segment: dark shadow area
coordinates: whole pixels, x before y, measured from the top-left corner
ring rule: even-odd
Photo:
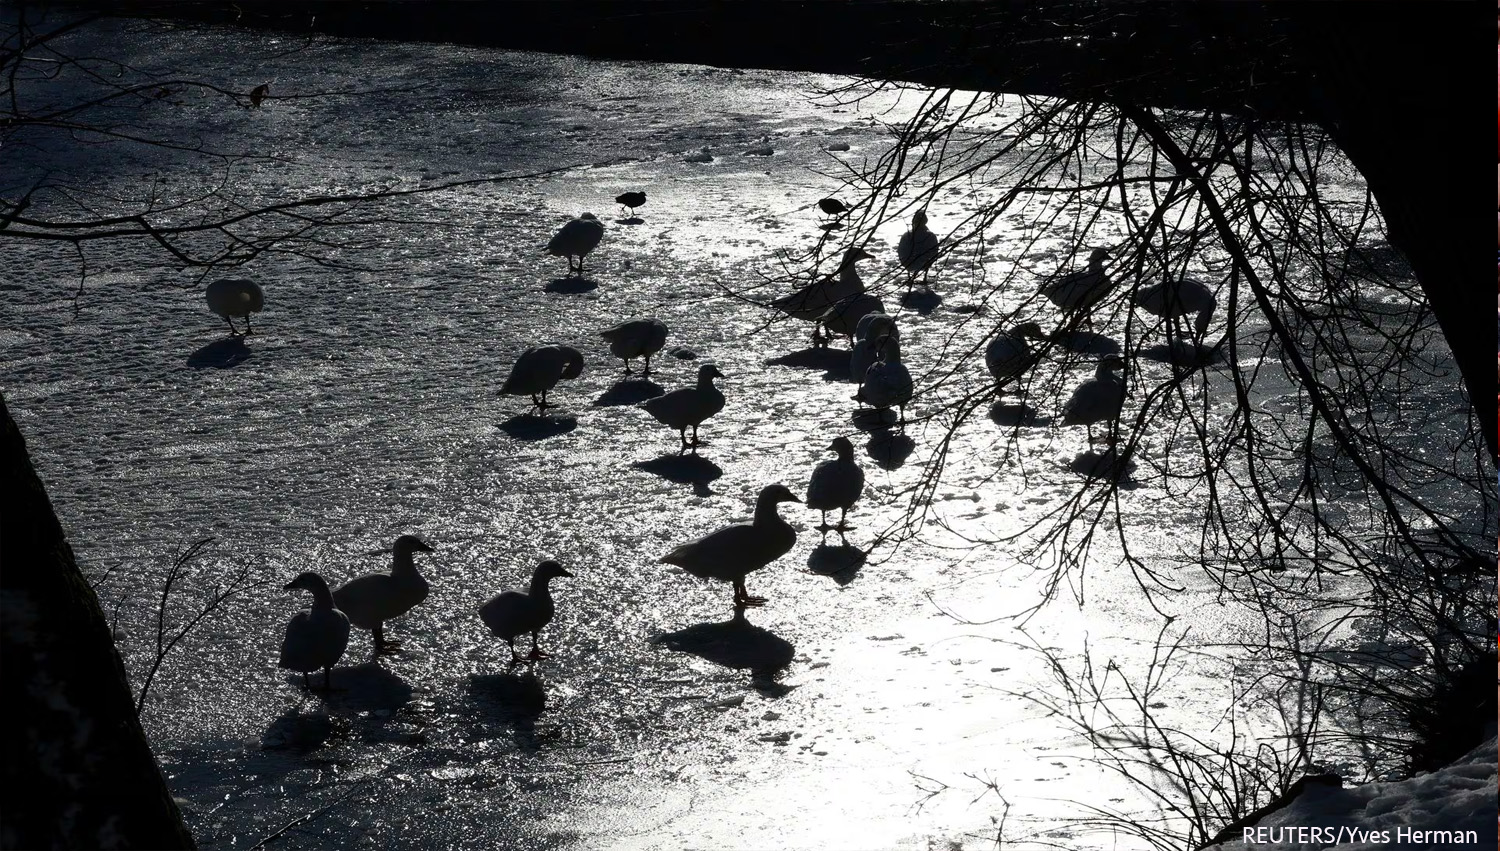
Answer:
[[[499,424],[499,428],[508,435],[519,440],[539,440],[571,432],[577,427],[576,417],[567,414],[543,416],[528,413],[514,416]]]
[[[850,421],[855,427],[863,431],[880,431],[895,425],[898,421],[898,413],[893,409],[858,408],[851,414]]]
[[[707,496],[713,494],[708,485],[722,476],[724,472],[717,464],[695,453],[690,454],[674,453],[643,461],[632,463],[633,467],[658,476],[675,483],[692,485],[696,496]]]
[[[685,346],[675,346],[667,350],[667,354],[679,360],[695,360],[698,356],[697,352]]]
[[[1076,330],[1069,332],[1059,332],[1051,340],[1065,350],[1081,354],[1102,356],[1121,353],[1121,348],[1118,342],[1107,336],[1093,332]]]
[[[1076,456],[1068,463],[1068,468],[1075,473],[1091,478],[1107,478],[1116,480],[1120,489],[1134,489],[1135,483],[1127,479],[1136,470],[1137,465],[1128,455],[1120,457],[1112,450],[1107,450],[1101,453],[1091,449]]]
[[[261,737],[261,748],[265,750],[284,750],[305,753],[318,749],[329,741],[348,738],[350,724],[347,719],[332,717],[325,711],[302,712],[298,709],[289,709],[271,722]]]
[[[737,606],[732,619],[725,622],[699,624],[654,638],[653,642],[676,652],[688,653],[727,668],[748,670],[756,681],[771,680],[792,661],[795,651],[792,644],[770,632],[749,622],[744,616],[745,608]]]
[[[619,406],[635,404],[664,394],[664,388],[648,379],[642,378],[627,378],[619,381],[606,390],[592,405],[600,407],[609,406]]]
[[[513,727],[517,735],[517,745],[535,747],[534,733],[536,720],[546,708],[546,696],[543,684],[533,671],[521,673],[509,672],[484,675],[470,675],[469,680],[469,697],[481,712],[484,720],[494,724]]]
[[[322,694],[326,705],[343,712],[356,711],[396,710],[406,705],[412,697],[413,690],[404,680],[394,673],[374,662],[368,662],[347,668],[335,668],[333,672],[333,685],[331,691]],[[300,686],[300,673],[296,678]]]
[[[851,353],[847,349],[837,348],[807,348],[766,361],[766,365],[777,365],[814,370],[823,370],[825,380],[848,381],[850,376],[849,370]]]
[[[1157,362],[1183,367],[1199,367],[1222,360],[1221,352],[1214,347],[1203,346],[1184,340],[1175,340],[1168,344],[1158,344],[1140,349],[1140,357]]]
[[[545,292],[557,294],[580,294],[589,292],[598,288],[598,282],[592,279],[576,276],[571,276],[552,280],[542,288]]]
[[[820,224],[818,227],[825,232],[829,232],[843,229],[842,223],[836,222],[828,222]]]
[[[997,401],[992,406],[989,412],[989,417],[999,427],[1041,427],[1051,425],[1052,418],[1040,416],[1038,411],[1023,402],[1013,402]]]
[[[863,551],[845,542],[837,546],[821,543],[812,550],[808,558],[808,570],[815,574],[832,578],[840,586],[846,586],[854,580],[866,560],[866,555]]]
[[[233,336],[214,341],[193,352],[187,359],[187,366],[194,368],[232,368],[247,360],[252,353],[241,337]]]
[[[644,219],[637,216],[632,216],[628,218],[622,218],[614,220],[615,224],[631,226],[644,224]]]
[[[942,304],[943,300],[942,296],[929,288],[920,285],[903,294],[900,300],[901,305],[922,315],[930,314]]]
[[[872,434],[866,446],[866,451],[879,467],[888,471],[901,468],[915,449],[915,441],[907,435],[888,431],[880,431]]]

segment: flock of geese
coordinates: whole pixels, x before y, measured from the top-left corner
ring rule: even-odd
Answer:
[[[300,672],[310,689],[309,673],[323,669],[325,689],[331,686],[331,670],[347,649],[351,626],[371,632],[375,657],[400,649],[385,636],[384,625],[424,601],[430,590],[413,557],[433,549],[415,535],[403,535],[395,540],[390,572],[359,576],[333,590],[317,572],[303,572],[284,588],[311,592],[313,605],[290,620],[282,646],[279,667]],[[860,246],[849,246],[835,272],[769,302],[768,308],[813,325],[813,345],[823,348],[836,336],[850,340],[850,378],[859,385],[853,399],[883,412],[895,407],[901,429],[914,391],[912,376],[901,360],[900,328],[878,297],[867,291],[855,265],[874,256]],[[748,594],[746,576],[770,564],[794,548],[797,533],[778,513],[779,504],[804,501],[779,482],[761,489],[751,523],[728,526],[677,547],[659,559],[697,577],[731,583],[735,607],[762,605],[766,599]],[[492,634],[506,642],[516,665],[515,639],[531,635],[530,661],[545,658],[537,640],[556,612],[549,582],[574,575],[554,560],[537,564],[528,587],[499,593],[478,608],[479,618]],[[848,437],[839,436],[827,448],[837,456],[821,463],[812,471],[804,505],[824,515],[819,531],[845,533],[848,513],[863,493],[864,479]],[[681,453],[698,448],[698,428],[724,408],[726,398],[713,381],[724,376],[713,363],[700,365],[695,383],[638,403],[653,419],[678,432]],[[580,376],[585,359],[577,348],[553,343],[526,349],[515,362],[500,392],[530,398],[534,410],[544,413],[551,406],[546,396],[559,382]],[[1098,361],[1094,377],[1078,385],[1062,407],[1062,424],[1087,426],[1093,443],[1092,426],[1119,418],[1126,396],[1124,359],[1109,354]],[[1133,303],[1168,322],[1169,341],[1185,316],[1194,316],[1194,342],[1203,340],[1216,305],[1212,290],[1198,282],[1182,278],[1139,290]],[[1110,253],[1103,247],[1092,250],[1086,269],[1053,277],[1038,291],[1066,313],[1087,315],[1113,288],[1104,265]],[[987,370],[1001,387],[1029,369],[1038,356],[1031,342],[1051,340],[1033,320],[996,333],[984,351]],[[631,375],[631,361],[643,360],[642,376],[650,376],[650,358],[664,348],[670,329],[659,319],[647,316],[622,322],[600,333]],[[250,316],[264,308],[264,295],[257,283],[241,279],[221,279],[206,287],[208,307],[228,323],[233,336],[250,334]],[[924,287],[941,245],[922,209],[917,211],[896,249],[910,289],[920,278]],[[601,243],[605,226],[590,212],[565,223],[545,247],[546,254],[567,258],[569,274],[583,275],[585,258]],[[625,192],[615,200],[632,213],[647,201],[644,192]],[[836,218],[850,209],[832,197],[817,204],[824,213]],[[839,510],[839,523],[828,525],[828,511]],[[233,320],[244,319],[243,332]]]

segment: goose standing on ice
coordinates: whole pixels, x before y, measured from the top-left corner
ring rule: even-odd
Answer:
[[[624,192],[615,198],[615,201],[623,207],[629,209],[631,217],[635,215],[635,209],[646,204],[646,193],[642,191]]]
[[[1088,428],[1089,443],[1093,443],[1092,424],[1115,420],[1120,416],[1126,396],[1126,388],[1123,376],[1114,376],[1114,370],[1125,370],[1126,362],[1119,357],[1111,355],[1101,359],[1096,368],[1095,377],[1079,385],[1064,405],[1062,425],[1085,424]],[[1110,440],[1112,450],[1114,439],[1111,435]]]
[[[582,354],[572,347],[552,344],[527,349],[518,358],[500,392],[509,395],[530,395],[534,408],[541,412],[550,406],[546,400],[546,394],[561,380],[572,380],[580,375],[584,367]]]
[[[866,292],[861,292],[832,306],[821,316],[820,323],[830,336],[839,335],[854,340],[859,322],[866,316],[874,314],[886,315],[883,302],[877,297]]]
[[[794,318],[814,322],[813,346],[820,346],[824,343],[819,332],[819,324],[827,311],[836,304],[864,292],[864,285],[854,265],[860,260],[873,259],[872,255],[859,246],[852,246],[844,251],[836,276],[825,277],[772,301],[770,306]]]
[[[528,659],[536,660],[548,657],[538,648],[538,633],[554,618],[555,608],[549,587],[550,580],[557,577],[572,577],[572,574],[555,561],[548,560],[536,565],[528,590],[508,590],[493,597],[478,610],[481,619],[494,635],[507,641],[511,651],[512,663],[516,662],[514,643],[516,637],[530,632],[532,639],[532,649]]]
[[[878,345],[885,336],[900,336],[894,318],[884,313],[870,313],[861,318],[856,326],[856,339],[851,349],[850,360],[850,380],[861,383],[867,370],[877,359]]]
[[[895,405],[900,410],[899,423],[904,431],[904,405],[910,402],[914,392],[912,377],[902,362],[898,334],[888,334],[876,342],[877,360],[866,370],[858,393],[855,398],[878,409],[887,409]]]
[[[391,572],[364,575],[351,580],[332,593],[333,600],[354,627],[372,631],[375,656],[399,650],[400,644],[384,640],[383,622],[399,617],[424,600],[429,592],[429,585],[416,568],[412,554],[418,551],[431,552],[432,548],[416,536],[403,534],[394,542]]]
[[[262,288],[254,282],[246,279],[220,279],[214,281],[207,286],[205,293],[207,304],[212,312],[222,317],[230,327],[232,336],[248,336],[251,332],[251,314],[262,311],[264,303],[264,294]],[[245,321],[245,330],[240,332],[232,321],[233,317],[243,317]]]
[[[1044,340],[1048,339],[1036,322],[1027,322],[1000,333],[987,345],[985,352],[985,361],[987,368],[998,384],[1017,377],[1034,363],[1033,352],[1027,338]]]
[[[592,212],[584,212],[577,218],[566,223],[549,242],[546,248],[547,253],[554,256],[564,256],[568,258],[570,274],[582,275],[584,270],[584,259],[601,241],[604,231],[604,226]],[[575,255],[578,259],[576,273],[572,262]]]
[[[1185,316],[1195,313],[1194,330],[1191,340],[1196,345],[1201,345],[1217,305],[1214,293],[1204,284],[1197,280],[1185,279],[1169,280],[1143,289],[1135,295],[1134,304],[1154,315],[1167,319],[1167,332],[1169,345],[1181,335],[1180,320]]]
[[[767,566],[791,550],[796,540],[796,531],[778,515],[777,505],[784,502],[801,502],[784,485],[772,484],[762,489],[759,495],[752,524],[733,525],[714,532],[698,540],[678,547],[660,559],[660,563],[673,564],[700,578],[727,581],[733,584],[735,606],[761,606],[766,599],[750,596],[745,587],[745,578],[749,573]]]
[[[1110,257],[1106,248],[1098,247],[1091,252],[1087,269],[1058,277],[1043,284],[1039,291],[1066,313],[1082,312],[1085,323],[1090,321],[1090,312],[1110,291],[1112,283],[1102,264]]]
[[[627,321],[601,332],[601,337],[609,341],[611,354],[625,361],[625,374],[631,374],[629,360],[638,357],[644,357],[646,363],[641,376],[650,376],[650,357],[664,347],[669,328],[656,318],[641,318]]]
[[[901,264],[909,273],[908,288],[915,284],[918,275],[922,275],[922,284],[926,286],[930,267],[937,257],[939,248],[939,238],[927,228],[928,217],[924,210],[919,210],[914,213],[910,230],[901,237],[897,249],[897,255]]]
[[[334,599],[325,580],[316,572],[303,572],[285,586],[284,590],[302,589],[312,593],[313,601],[310,609],[299,612],[288,623],[280,654],[279,667],[303,673],[305,687],[311,689],[308,673],[321,668],[325,671],[325,690],[331,688],[331,669],[342,657],[348,644],[350,622],[345,613],[336,608]]]
[[[832,221],[836,221],[839,217],[848,212],[850,208],[836,198],[825,198],[818,201],[817,205],[822,212],[830,217]]]
[[[724,377],[714,364],[703,364],[699,369],[695,386],[678,389],[658,397],[646,400],[639,404],[658,421],[680,431],[681,451],[699,446],[697,427],[724,408],[725,397],[713,383],[714,379]],[[691,443],[687,438],[686,431],[690,426],[693,431]]]
[[[808,486],[806,507],[822,512],[823,517],[820,529],[825,533],[833,528],[841,533],[847,528],[846,518],[847,512],[861,496],[864,484],[864,474],[854,459],[852,443],[845,437],[841,436],[834,439],[828,449],[836,453],[838,458],[820,463],[814,470]],[[827,512],[836,509],[841,511],[839,523],[831,528],[827,522]]]

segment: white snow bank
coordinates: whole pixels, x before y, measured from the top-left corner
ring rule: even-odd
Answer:
[[[1248,831],[1262,831],[1209,848],[1204,851],[1231,851],[1235,849],[1276,849],[1280,851],[1306,851],[1335,847],[1342,851],[1364,851],[1368,849],[1416,848],[1451,849],[1497,847],[1497,741],[1494,737],[1461,759],[1441,769],[1399,782],[1373,783],[1338,790],[1323,786],[1311,786],[1289,805],[1270,814]]]

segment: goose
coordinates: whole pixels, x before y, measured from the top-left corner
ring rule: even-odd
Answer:
[[[818,201],[817,205],[823,213],[835,219],[839,216],[849,211],[850,208],[836,198],[825,198]]]
[[[939,239],[927,227],[928,218],[924,210],[919,210],[914,213],[910,230],[901,237],[897,249],[898,260],[909,273],[908,288],[915,283],[917,275],[921,274],[925,285],[930,267],[937,257],[939,246]]]
[[[626,192],[616,196],[615,201],[623,207],[628,208],[632,217],[635,213],[635,209],[646,203],[646,192]]]
[[[569,266],[569,274],[575,274],[572,257],[577,256],[578,260],[576,274],[581,276],[584,270],[583,266],[585,257],[601,242],[605,227],[592,212],[584,212],[577,218],[566,223],[549,242],[545,252],[554,256],[564,256],[568,258]]]
[[[852,246],[843,252],[842,259],[836,276],[825,277],[770,302],[771,307],[797,319],[818,323],[829,308],[842,301],[863,292],[865,287],[855,267],[858,260],[873,259],[872,255],[859,246]],[[814,345],[818,347],[822,343],[817,324],[815,324],[813,338]]]
[[[877,360],[866,370],[856,398],[878,409],[885,409],[896,405],[900,410],[900,424],[904,430],[904,407],[912,398],[914,389],[911,375],[900,359],[899,336],[894,334],[889,334],[876,341]]]
[[[1106,248],[1098,247],[1091,252],[1087,269],[1058,277],[1043,284],[1039,291],[1065,312],[1085,311],[1084,318],[1088,322],[1088,312],[1110,291],[1112,283],[1102,264],[1110,257]]]
[[[1184,278],[1176,280],[1167,279],[1161,283],[1143,289],[1135,295],[1134,304],[1154,315],[1167,319],[1167,332],[1170,343],[1174,336],[1180,336],[1179,321],[1184,316],[1195,314],[1193,342],[1199,345],[1204,338],[1217,303],[1214,293],[1204,284],[1198,281]]]
[[[658,421],[668,426],[679,430],[683,450],[698,447],[697,427],[721,410],[725,403],[725,397],[713,383],[713,379],[725,377],[714,364],[703,364],[699,369],[695,386],[678,389],[664,395],[643,401],[639,404]],[[692,440],[690,444],[685,432],[690,426],[693,430]]]
[[[312,608],[295,614],[287,626],[278,664],[280,668],[303,672],[305,687],[311,689],[308,673],[321,668],[325,671],[325,690],[331,688],[331,669],[342,657],[348,643],[350,622],[345,613],[336,608],[334,598],[322,576],[314,572],[303,572],[285,586],[282,590],[307,590],[313,594]]]
[[[393,548],[394,555],[390,572],[369,574],[352,579],[333,592],[333,600],[354,627],[373,631],[374,651],[377,656],[401,649],[399,644],[384,640],[383,623],[400,616],[424,600],[429,592],[428,584],[418,571],[412,556],[416,551],[431,552],[433,548],[414,535],[402,535],[396,539]]]
[[[831,528],[841,531],[847,528],[846,521],[847,512],[861,496],[864,484],[864,474],[854,459],[852,443],[845,437],[841,436],[834,439],[828,449],[838,454],[836,459],[824,461],[814,469],[809,484],[805,503],[808,508],[818,510],[823,514],[822,529],[825,533]],[[827,522],[827,512],[837,508],[841,513],[838,525],[830,528]]]
[[[262,311],[264,303],[264,294],[262,288],[254,282],[246,279],[218,279],[207,285],[205,292],[206,301],[211,311],[220,316],[229,324],[232,336],[248,336],[251,332],[251,314]],[[245,330],[241,334],[233,323],[232,317],[243,317],[245,321]]]
[[[252,108],[258,109],[269,92],[269,83],[264,83],[254,87],[251,91],[249,97]]]
[[[1000,333],[987,345],[985,352],[985,362],[988,370],[999,384],[1018,376],[1033,363],[1033,352],[1026,338],[1048,340],[1037,323],[1027,322]]]
[[[509,395],[530,395],[535,409],[542,411],[551,406],[546,401],[546,393],[561,380],[569,380],[579,377],[584,367],[582,355],[576,348],[554,344],[549,344],[528,349],[518,358],[500,392]]]
[[[669,331],[668,327],[657,318],[641,318],[627,321],[601,332],[600,336],[609,341],[611,354],[625,361],[625,374],[631,374],[629,360],[638,357],[644,357],[646,365],[641,375],[650,376],[650,357],[663,348]]]
[[[784,502],[802,502],[782,484],[771,484],[762,489],[758,497],[753,522],[725,527],[693,542],[682,545],[660,559],[659,563],[673,564],[700,578],[733,582],[735,606],[760,606],[766,598],[751,597],[745,587],[745,578],[751,572],[763,568],[791,550],[795,543],[797,533],[778,514],[777,505]]]
[[[536,565],[528,590],[508,590],[493,597],[477,610],[481,619],[494,635],[507,641],[511,651],[512,661],[516,661],[514,641],[517,636],[530,633],[532,640],[532,649],[528,659],[535,660],[548,657],[538,647],[538,634],[553,618],[555,609],[549,586],[550,580],[557,577],[572,577],[572,574],[555,561],[547,560]]]
[[[1088,428],[1089,442],[1093,443],[1092,427],[1095,423],[1117,419],[1122,410],[1126,394],[1126,387],[1122,376],[1118,377],[1112,373],[1116,370],[1124,371],[1126,362],[1119,357],[1112,355],[1101,359],[1096,368],[1095,377],[1078,385],[1063,407],[1063,425],[1085,424]]]
[[[876,362],[879,346],[886,336],[899,338],[899,331],[895,325],[894,319],[884,314],[868,314],[861,320],[860,325],[865,326],[864,330],[856,329],[856,339],[851,349],[850,360],[850,380],[860,382],[871,365]],[[867,323],[872,317],[876,318],[874,322]]]
[[[855,337],[859,323],[865,316],[875,314],[885,315],[883,302],[877,297],[868,293],[862,292],[829,307],[820,318],[820,322],[825,330],[831,335],[840,335],[848,338],[852,341]]]

